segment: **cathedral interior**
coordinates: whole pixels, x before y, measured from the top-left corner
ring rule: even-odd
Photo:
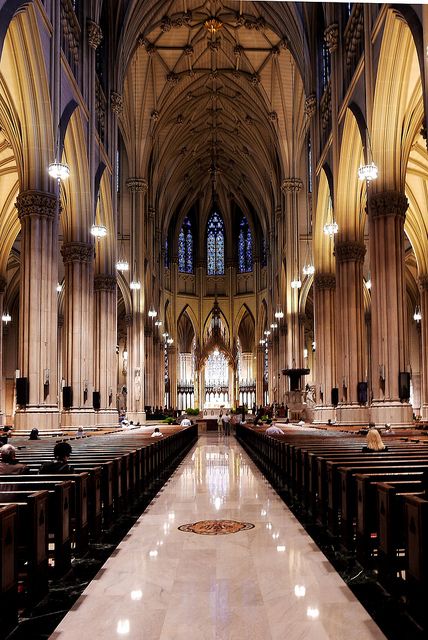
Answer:
[[[372,425],[414,430],[428,424],[428,5],[221,0],[0,0],[0,424],[13,427],[14,438],[36,427],[44,434],[119,427],[119,416],[143,426],[154,416],[191,410],[202,420],[216,420],[219,412],[240,409],[244,417],[260,406],[306,425],[363,428]],[[343,637],[324,631],[300,636],[317,639]],[[181,637],[172,624],[162,638]],[[271,637],[249,628],[246,638]],[[244,637],[222,630],[215,638]]]
[[[427,327],[428,255],[427,244],[424,7],[384,5],[182,0],[174,2],[2,2],[0,75],[1,225],[1,415],[3,423],[19,428],[114,424],[121,408],[138,421],[153,407],[210,408],[288,403],[289,381],[285,369],[310,369],[301,381],[309,396],[307,418],[314,422],[407,424],[428,417]],[[213,312],[218,313],[219,334],[212,337]]]

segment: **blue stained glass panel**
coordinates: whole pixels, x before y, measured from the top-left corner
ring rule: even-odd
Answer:
[[[242,216],[240,224],[240,229],[238,241],[238,249],[239,271],[241,273],[253,271],[253,259],[252,236],[246,217]]]
[[[186,273],[193,273],[193,238],[191,224],[190,220],[186,217],[184,220],[179,234],[178,245],[179,271]]]
[[[208,275],[224,275],[224,227],[223,222],[220,216],[217,212],[213,212],[208,221],[207,244],[207,271]]]

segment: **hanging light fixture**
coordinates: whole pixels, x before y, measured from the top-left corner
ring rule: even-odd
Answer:
[[[366,284],[367,291],[368,290],[370,290],[372,286],[372,284],[371,280],[370,275],[369,276],[365,284]]]
[[[282,319],[284,316],[283,310],[279,309],[275,312],[275,318],[280,319]]]
[[[371,140],[369,130],[367,127],[366,132],[367,156],[367,164],[361,165],[358,170],[358,178],[362,181],[366,180],[368,186],[371,181],[377,179],[378,175],[378,169],[376,165],[373,161],[371,144]]]
[[[163,324],[161,320],[158,320],[154,322],[155,326],[159,327],[163,325],[161,324]]]
[[[168,337],[166,341],[167,343],[167,344],[171,345],[174,341],[173,342],[173,338],[169,337],[169,339]]]
[[[360,166],[358,170],[358,176],[361,181],[366,180],[368,184],[373,180],[377,179],[378,175],[378,169],[374,162],[368,163],[370,164]]]
[[[60,283],[59,282],[56,286],[56,291],[57,293],[61,293],[62,289],[62,284]]]
[[[323,229],[325,234],[330,236],[331,239],[335,234],[339,233],[338,232],[338,224],[333,220],[334,221],[325,224]]]
[[[129,269],[129,264],[127,260],[125,259],[119,259],[116,263],[116,268],[117,270],[122,272],[130,270]]]
[[[12,319],[8,311],[7,311],[3,313],[2,317],[2,321],[6,324],[12,320]]]
[[[55,160],[55,161],[49,164],[48,168],[48,172],[51,177],[58,180],[66,180],[70,175],[70,169],[66,163],[59,162]]]
[[[302,283],[300,279],[298,278],[291,280],[291,288],[294,289],[300,289],[302,285]]]
[[[101,239],[107,236],[107,228],[103,225],[94,223],[91,227],[90,232],[97,240]]]
[[[136,291],[140,290],[141,288],[141,284],[139,280],[132,280],[130,283],[130,289]]]
[[[271,329],[276,329],[278,327],[277,323],[271,323],[270,325]]]
[[[148,317],[153,318],[157,316],[157,311],[151,308],[152,309],[149,309],[148,313]]]
[[[414,311],[413,319],[418,323],[421,321],[422,317],[420,309],[418,305],[415,308],[415,313]]]

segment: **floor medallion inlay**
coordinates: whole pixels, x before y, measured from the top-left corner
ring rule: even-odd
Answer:
[[[192,532],[201,535],[225,535],[247,530],[254,528],[254,524],[247,522],[242,522],[231,520],[204,520],[193,523],[181,525],[178,529],[185,532]]]

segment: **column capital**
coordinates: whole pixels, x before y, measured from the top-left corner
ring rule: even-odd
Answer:
[[[331,23],[324,31],[324,38],[327,45],[328,51],[329,49],[330,54],[336,51],[338,47],[339,39],[339,28],[337,23]]]
[[[61,248],[61,255],[62,255],[64,264],[75,262],[89,263],[93,260],[94,256],[94,247],[88,243],[75,241],[71,241],[63,244]]]
[[[310,118],[314,116],[316,112],[317,106],[317,102],[316,93],[311,93],[313,94],[309,94],[305,100],[304,107],[304,112],[307,117]]]
[[[404,219],[405,217],[408,206],[408,201],[406,197],[403,193],[396,191],[383,191],[372,195],[369,201],[368,212],[373,218],[377,218],[389,216],[398,216]]]
[[[284,179],[284,180],[281,186],[281,189],[284,194],[289,193],[297,192],[301,191],[303,187],[303,181],[299,178],[291,177]]]
[[[54,218],[57,208],[57,197],[51,193],[34,190],[30,190],[19,193],[15,205],[18,211],[18,216],[20,220],[26,217],[34,216],[35,217],[41,217]]]
[[[357,241],[343,241],[337,243],[335,247],[335,254],[337,262],[359,262],[363,263],[366,252],[365,244]]]
[[[110,105],[113,112],[118,116],[122,114],[123,110],[123,98],[122,94],[112,90],[110,94]]]
[[[87,21],[87,28],[88,42],[90,47],[96,50],[101,42],[103,36],[101,28],[97,23],[89,19]]]
[[[314,279],[314,283],[317,290],[322,290],[335,289],[336,285],[336,278],[334,274],[330,273],[316,273]]]
[[[115,275],[107,274],[98,274],[94,276],[94,291],[115,291],[117,284],[117,280]]]
[[[129,177],[126,181],[126,185],[131,192],[147,192],[148,188],[148,181],[143,178],[133,177]]]
[[[419,277],[419,284],[421,291],[428,291],[428,274],[426,274]]]

